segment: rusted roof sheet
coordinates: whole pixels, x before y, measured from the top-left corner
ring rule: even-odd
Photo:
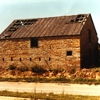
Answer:
[[[9,27],[5,29],[0,36],[1,39],[16,38],[20,38],[35,37],[43,37],[56,36],[60,36],[75,35],[80,35],[80,33],[84,25],[83,22],[86,22],[87,18],[88,18],[89,14],[78,14],[80,15],[64,16],[52,17],[46,18],[30,19],[15,20],[8,26]]]

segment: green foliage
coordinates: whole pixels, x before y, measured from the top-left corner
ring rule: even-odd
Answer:
[[[90,71],[99,72],[100,72],[100,67],[95,67],[90,69],[92,70]]]
[[[35,66],[31,67],[32,72],[39,74],[45,73],[46,72],[46,68],[45,70],[42,66],[38,65],[33,65]]]
[[[20,66],[22,67],[18,67],[17,69],[22,72],[28,71],[30,69],[26,66]]]
[[[41,78],[38,76],[36,76],[32,78],[4,78],[0,77],[0,81],[3,82],[1,81],[5,82],[3,81],[14,82],[24,82],[22,81],[27,82],[35,82],[48,83],[71,83],[76,84],[74,83],[79,84],[89,84],[89,85],[93,84],[97,85],[100,84],[100,80],[91,79],[81,78],[76,78],[72,79],[68,78],[68,79],[64,77],[48,78]]]
[[[75,69],[71,69],[70,74],[74,74],[76,71]]]
[[[60,78],[55,78],[54,81],[57,82],[64,82],[64,83],[69,81],[64,77],[58,77]]]
[[[60,68],[55,68],[57,69],[52,69],[52,71],[56,74],[57,74],[64,71],[64,69]]]
[[[15,70],[16,68],[16,66],[14,65],[10,65],[9,68],[11,70]]]
[[[0,91],[0,96],[7,96],[16,97],[27,98],[25,100],[28,98],[30,98],[30,100],[34,100],[32,99],[37,100],[39,99],[40,100],[99,100],[100,98],[100,96],[86,96],[76,95],[62,94],[47,93],[36,93],[36,91],[32,92],[33,93],[23,92],[14,92],[3,90],[5,91]]]

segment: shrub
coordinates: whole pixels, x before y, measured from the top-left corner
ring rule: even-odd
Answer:
[[[57,69],[53,69],[53,72],[56,74],[60,73],[58,72],[63,72],[64,70],[65,69],[58,68]]]
[[[24,72],[29,70],[30,69],[26,66],[22,66],[18,68],[19,71]]]
[[[77,71],[75,69],[71,69],[70,72],[70,74],[73,74]]]
[[[16,68],[16,66],[12,65],[10,65],[9,68],[11,70],[15,70]]]
[[[41,74],[46,72],[46,68],[45,70],[42,66],[38,65],[35,65],[31,68],[32,72],[40,74],[39,73]]]
[[[91,70],[96,72],[100,72],[100,67],[96,68],[92,68]]]

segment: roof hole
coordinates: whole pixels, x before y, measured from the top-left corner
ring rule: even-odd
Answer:
[[[84,20],[84,15],[77,15],[76,20],[74,21],[79,22]]]

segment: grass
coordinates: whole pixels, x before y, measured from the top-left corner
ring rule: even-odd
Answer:
[[[91,70],[96,72],[100,72],[100,67],[94,67],[96,68],[91,68]]]
[[[92,84],[99,85],[100,84],[100,80],[93,79],[79,78],[68,78],[68,79],[64,77],[54,78],[41,78],[38,76],[36,76],[32,78],[24,78],[26,77],[22,78],[4,78],[0,77],[0,81],[3,82],[7,81],[8,82],[34,82],[47,83],[66,83],[79,84],[87,84],[91,85]]]
[[[38,93],[34,92],[36,93],[21,92],[14,92],[3,90],[5,91],[0,91],[0,96],[6,96],[15,97],[28,98],[37,100],[38,99],[51,100],[100,100],[100,96],[89,96],[75,95],[63,94],[65,93],[60,94],[46,93]]]

